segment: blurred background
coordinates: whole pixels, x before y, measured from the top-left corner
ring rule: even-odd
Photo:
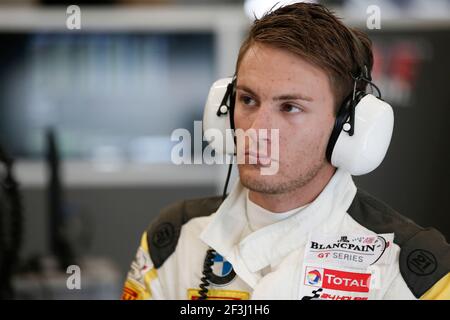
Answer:
[[[114,1],[0,0],[0,130],[2,190],[0,197],[0,297],[26,299],[117,299],[131,261],[134,256],[142,233],[161,208],[179,199],[221,194],[226,174],[226,165],[173,165],[170,160],[171,149],[176,143],[169,138],[174,129],[183,128],[194,131],[193,121],[200,120],[209,87],[216,79],[232,75],[239,48],[255,14],[259,15],[279,1],[207,0],[120,0]],[[386,100],[394,107],[396,121],[392,142],[385,161],[374,173],[354,179],[358,186],[367,190],[422,226],[437,228],[450,240],[449,138],[450,134],[450,0],[323,0],[348,24],[366,31],[374,42],[375,64],[373,75]],[[69,290],[66,285],[68,264],[80,264],[82,275],[82,290]],[[71,3],[81,7],[81,30],[68,30],[66,8]],[[381,29],[369,30],[366,25],[369,5],[378,5],[381,16]]]

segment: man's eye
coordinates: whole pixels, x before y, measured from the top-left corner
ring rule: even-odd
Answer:
[[[289,113],[295,113],[304,111],[299,107],[291,104],[285,104],[281,106],[281,111]]]
[[[244,105],[253,106],[256,104],[255,100],[250,97],[245,95],[241,95],[239,98],[239,99]]]

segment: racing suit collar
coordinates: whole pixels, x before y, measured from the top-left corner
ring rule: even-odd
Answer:
[[[326,224],[331,229],[333,224],[337,223],[342,219],[350,205],[356,193],[356,188],[350,174],[342,170],[338,169],[318,197],[300,212],[286,219],[260,229],[246,237],[241,241],[240,237],[247,223],[244,210],[246,210],[246,190],[238,180],[235,184],[230,194],[217,211],[209,224],[199,237],[208,245],[213,248],[233,264],[241,264],[238,260],[242,260],[250,273],[254,273],[270,265],[275,264],[280,261],[288,254],[306,243],[309,235],[312,231]]]
[[[231,252],[233,248],[240,240],[241,235],[247,222],[245,211],[246,191],[238,178],[230,193],[215,213],[212,220],[200,235],[200,239],[204,241],[208,245],[225,257]]]

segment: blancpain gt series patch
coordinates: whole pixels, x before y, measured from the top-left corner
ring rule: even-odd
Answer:
[[[390,250],[392,246],[394,234],[382,234],[380,235],[315,235],[311,236],[307,244],[305,252],[305,260],[309,263],[339,266],[344,267],[360,269],[365,269],[370,266],[376,264],[386,264],[390,263],[392,258],[391,254],[392,250]]]

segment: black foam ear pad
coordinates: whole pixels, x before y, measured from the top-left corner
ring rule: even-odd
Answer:
[[[337,114],[334,127],[332,132],[327,146],[326,155],[327,160],[331,163],[331,160],[334,147],[343,129],[344,124],[346,123],[351,113],[351,109],[356,107],[359,102],[365,95],[365,93],[361,91],[358,91],[355,96],[355,98],[353,101],[353,93],[349,94],[344,100]]]
[[[230,115],[229,113],[230,119],[230,128],[233,130],[235,130],[235,125],[234,116],[236,97],[236,83],[237,81],[235,77],[232,82],[232,88],[230,96],[230,104],[229,109]]]
[[[352,93],[346,97],[340,107],[336,116],[334,127],[332,132],[327,146],[326,155],[327,160],[331,163],[331,158],[333,149],[345,123],[350,115],[350,109],[352,102]]]

